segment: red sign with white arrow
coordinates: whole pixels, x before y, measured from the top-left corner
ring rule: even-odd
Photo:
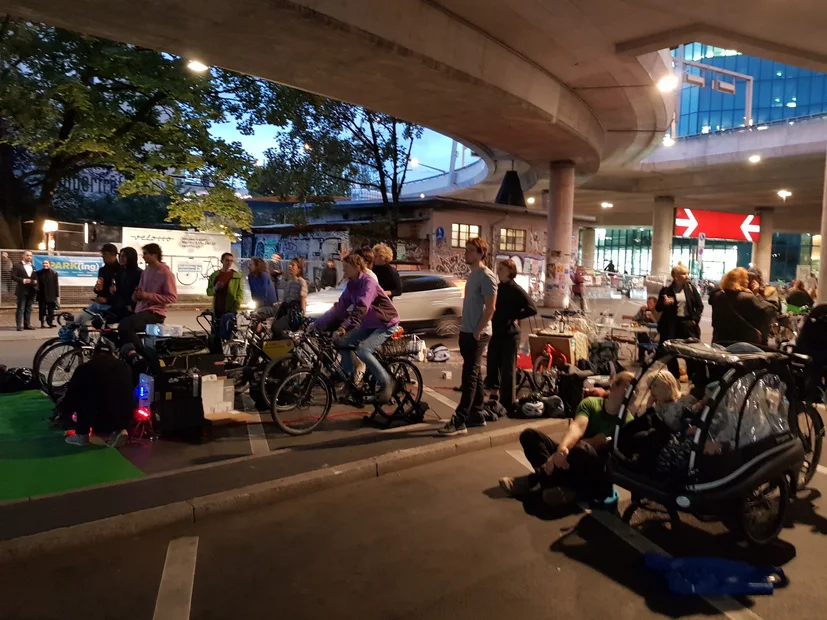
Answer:
[[[676,214],[674,234],[685,238],[698,238],[702,232],[709,239],[717,239],[756,242],[760,236],[760,216],[722,212],[685,209],[677,209]]]

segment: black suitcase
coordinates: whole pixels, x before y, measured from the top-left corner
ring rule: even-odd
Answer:
[[[201,388],[200,377],[182,370],[164,370],[154,376],[155,391],[152,407],[152,413],[154,421],[154,431],[160,435],[179,435],[191,438],[200,438],[205,426],[205,420],[201,396]]]

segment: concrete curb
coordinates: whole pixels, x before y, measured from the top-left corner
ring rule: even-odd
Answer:
[[[544,420],[486,432],[449,441],[441,441],[430,446],[421,446],[283,478],[160,506],[12,539],[0,541],[0,563],[23,560],[36,556],[103,542],[108,540],[143,534],[152,530],[172,525],[199,522],[212,517],[264,506],[346,484],[370,479],[453,457],[514,442],[525,429],[532,428],[549,431],[566,424],[566,420]]]

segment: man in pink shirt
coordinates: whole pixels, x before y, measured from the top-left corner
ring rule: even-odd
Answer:
[[[133,299],[136,303],[135,313],[123,319],[119,325],[119,332],[122,345],[131,343],[139,353],[145,354],[143,345],[137,334],[145,331],[147,325],[163,323],[167,313],[167,306],[177,300],[177,288],[174,275],[166,264],[162,262],[162,251],[158,244],[152,243],[142,247],[146,267],[141,277],[140,282],[133,295]]]

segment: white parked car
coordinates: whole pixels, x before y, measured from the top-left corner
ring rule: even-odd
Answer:
[[[443,274],[420,271],[400,271],[403,294],[393,299],[403,325],[407,330],[434,329],[438,336],[447,336],[457,334],[460,328],[464,293],[465,281]],[[340,296],[346,283],[342,282],[336,289],[329,289],[309,294],[307,300],[307,316],[316,319],[330,309]]]

